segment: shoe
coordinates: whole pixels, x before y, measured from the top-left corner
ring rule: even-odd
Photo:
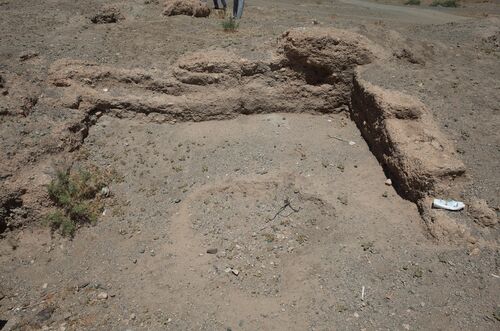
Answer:
[[[434,199],[432,204],[433,208],[443,209],[453,211],[457,211],[461,210],[465,207],[464,203],[459,201],[451,200]]]

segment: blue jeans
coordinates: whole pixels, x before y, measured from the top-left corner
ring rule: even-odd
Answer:
[[[233,5],[233,17],[237,19],[239,19],[242,17],[244,5],[244,0],[234,0]]]
[[[219,4],[219,3],[221,4],[223,9],[226,9],[227,5],[226,1],[224,0],[213,0],[214,4],[214,8],[216,9],[220,9]]]

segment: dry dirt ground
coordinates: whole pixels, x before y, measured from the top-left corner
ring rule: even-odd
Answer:
[[[44,0],[40,1],[0,0],[0,232],[0,329],[111,330],[492,330],[500,327],[500,254],[498,246],[499,177],[500,7],[497,2],[465,3],[459,8],[433,8],[350,0],[333,1],[249,0],[237,33],[223,33],[218,17],[162,16],[163,4],[155,0],[103,1]],[[490,206],[488,224],[468,210],[453,214],[444,211],[437,216],[450,216],[464,233],[433,233],[433,225],[403,192],[397,180],[386,186],[393,173],[383,165],[374,145],[368,146],[341,93],[326,101],[339,106],[333,110],[323,108],[332,86],[349,89],[351,75],[329,84],[320,73],[272,62],[282,34],[294,27],[350,29],[378,46],[385,57],[365,68],[362,78],[378,86],[401,91],[424,102],[441,133],[455,146],[452,155],[465,164],[465,181],[450,197],[466,201],[484,200]],[[42,223],[43,214],[52,207],[45,188],[61,163],[75,169],[95,166],[120,174],[109,186],[111,193],[96,225],[80,227],[72,240],[51,232]],[[184,55],[198,50],[223,64],[208,76]],[[229,108],[237,89],[261,108],[242,105],[238,116],[216,111]],[[177,109],[167,110],[172,99],[176,106],[206,107],[210,117],[185,116]],[[98,18],[113,23],[95,24],[91,19],[107,4],[121,13]],[[249,60],[235,68],[226,52]],[[306,76],[304,85],[299,85],[301,69]],[[233,69],[243,72],[236,79]]]

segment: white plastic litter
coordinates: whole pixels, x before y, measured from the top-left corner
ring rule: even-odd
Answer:
[[[464,203],[459,201],[451,200],[434,199],[432,204],[433,208],[443,209],[453,211],[457,211],[461,210],[465,207]]]

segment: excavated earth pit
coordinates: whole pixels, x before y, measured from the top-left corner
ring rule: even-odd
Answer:
[[[116,69],[78,61],[62,60],[52,66],[49,77],[55,89],[47,91],[47,103],[79,110],[87,116],[82,122],[83,126],[76,125],[73,130],[81,133],[83,140],[90,126],[104,113],[120,118],[145,118],[160,123],[171,122],[219,120],[230,119],[242,114],[281,113],[313,113],[318,114],[349,113],[401,196],[418,204],[421,213],[430,233],[437,238],[450,235],[463,237],[466,230],[444,215],[437,214],[430,209],[431,196],[457,197],[464,182],[465,165],[455,156],[455,148],[440,132],[429,111],[421,102],[405,94],[380,88],[371,84],[363,79],[363,67],[388,57],[383,49],[362,36],[348,31],[319,28],[297,28],[284,33],[278,41],[277,49],[259,61],[244,59],[228,52],[216,50],[188,54],[182,57],[166,72]]]
[[[259,61],[243,59],[223,51],[191,53],[179,59],[168,72],[122,69],[69,60],[59,61],[50,69],[50,86],[38,102],[66,109],[77,118],[70,130],[79,139],[73,149],[78,156],[73,166],[97,165],[117,172],[124,178],[111,184],[112,197],[95,227],[80,228],[76,239],[54,246],[47,232],[24,234],[15,255],[29,267],[6,264],[6,288],[22,287],[20,300],[33,310],[22,310],[10,323],[35,328],[44,324],[35,305],[40,296],[55,309],[50,312],[54,327],[62,322],[72,329],[98,328],[119,329],[130,327],[157,329],[331,329],[332,325],[354,328],[400,328],[417,322],[422,329],[469,329],[486,322],[482,312],[491,309],[496,283],[486,275],[495,272],[494,251],[486,248],[474,264],[465,263],[459,253],[444,246],[421,245],[431,238],[475,241],[472,232],[442,212],[430,210],[429,196],[436,195],[454,196],[462,184],[465,167],[452,153],[452,145],[441,135],[424,104],[400,93],[381,89],[363,80],[363,66],[385,59],[384,51],[361,36],[345,31],[315,28],[290,30],[281,37],[276,50]],[[466,319],[453,313],[470,309],[469,301],[477,302]],[[478,271],[467,279],[467,288],[456,274]],[[11,249],[2,241],[1,251]],[[385,185],[389,177],[394,185]]]

